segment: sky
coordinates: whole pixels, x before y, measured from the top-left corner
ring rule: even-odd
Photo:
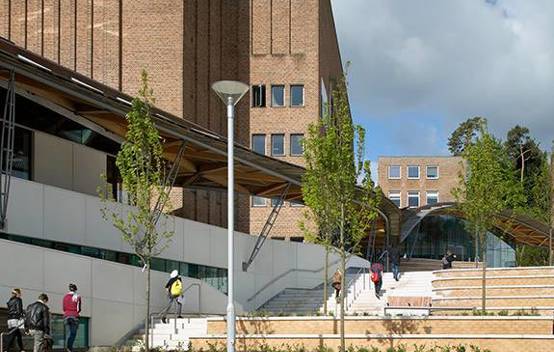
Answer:
[[[516,124],[526,125],[543,148],[549,150],[554,136],[554,1],[549,0],[332,0],[335,22],[343,64],[350,60],[349,76],[349,96],[354,120],[367,129],[366,158],[372,160],[375,171],[377,157],[381,155],[448,155],[447,143],[448,135],[463,121],[472,116],[482,116],[488,118],[490,131],[499,138],[504,138],[508,130]]]

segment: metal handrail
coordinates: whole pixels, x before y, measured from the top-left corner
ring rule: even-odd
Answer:
[[[363,267],[358,270],[354,276],[346,286],[346,290],[345,292],[347,295],[346,306],[348,310],[351,307],[354,302],[354,300],[358,297],[360,292],[356,290],[357,283],[360,276],[360,274],[364,275],[367,268]],[[353,283],[353,291],[352,295],[348,295],[348,291],[350,288]],[[365,282],[365,278],[363,278],[362,283],[362,290],[366,288]]]
[[[254,295],[247,299],[247,302],[249,302],[256,298],[258,295],[276,282],[289,274],[294,272],[298,272],[317,273],[322,271],[326,268],[323,265],[321,268],[313,270],[307,269],[290,269],[287,271],[274,278],[269,282],[263,286],[257,291],[254,294]],[[328,266],[332,266],[336,264],[341,260],[339,259],[336,260],[328,264]]]

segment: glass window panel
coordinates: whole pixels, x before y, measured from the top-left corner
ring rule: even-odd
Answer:
[[[265,107],[266,105],[266,89],[265,85],[253,85],[252,88],[252,107]]]
[[[398,165],[390,165],[388,169],[389,171],[389,178],[392,179],[399,179],[401,176],[401,167]]]
[[[291,85],[290,89],[291,91],[291,98],[290,96],[291,102],[291,106],[296,106],[294,107],[303,106],[304,104],[304,86],[302,85]]]
[[[181,276],[182,274],[180,270],[180,264],[178,261],[172,260],[166,260],[166,271],[170,273],[171,272],[174,270],[176,270],[178,271]]]
[[[274,85],[271,87],[272,91],[272,106],[275,107],[281,107],[285,105],[284,102],[284,85]]]
[[[290,154],[293,156],[299,156],[303,155],[304,152],[303,147],[303,142],[304,135],[302,134],[291,134],[290,137]]]
[[[266,140],[266,135],[264,134],[255,134],[253,135],[252,136],[252,144],[251,146],[253,151],[257,153],[265,155],[266,153],[266,144],[265,146]]]
[[[277,206],[280,202],[280,201],[282,202],[280,198],[272,198],[271,201],[271,206],[273,207]]]
[[[412,166],[408,166],[408,178],[412,178],[415,179],[419,178],[419,166],[418,166],[410,165]]]
[[[283,156],[285,155],[284,148],[284,134],[273,134],[271,137],[272,155],[275,156]]]
[[[408,206],[411,207],[419,207],[419,192],[408,192]]]
[[[399,191],[393,191],[389,192],[389,199],[398,207],[402,206],[401,205],[401,195]]]
[[[190,273],[189,272],[189,264],[187,263],[180,263],[179,267],[179,271],[180,275],[185,276],[191,277]]]
[[[426,170],[427,178],[431,179],[435,179],[438,178],[438,166],[427,166]]]
[[[427,203],[429,205],[435,204],[438,203],[439,199],[439,196],[437,191],[430,191],[426,193]]]
[[[254,196],[252,196],[252,206],[255,207],[263,207],[267,206],[267,203],[266,198],[262,197]]]
[[[151,269],[153,270],[165,272],[166,271],[166,267],[165,263],[166,261],[165,259],[157,258],[152,258],[151,261]]]

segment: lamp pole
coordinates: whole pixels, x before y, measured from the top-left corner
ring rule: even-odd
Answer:
[[[228,230],[227,234],[228,248],[228,299],[226,311],[227,315],[227,352],[235,352],[235,325],[234,288],[234,124],[235,106],[248,90],[248,86],[242,82],[232,81],[218,81],[213,84],[212,88],[221,99],[226,106],[227,116],[228,142],[227,149],[228,177],[227,194],[228,200],[227,204],[228,208]]]

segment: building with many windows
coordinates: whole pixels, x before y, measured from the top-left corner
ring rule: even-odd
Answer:
[[[460,173],[462,169],[462,158],[449,156],[418,156],[414,157],[406,156],[380,157],[378,161],[378,183],[384,194],[400,208],[417,208],[438,203],[455,201],[452,191],[458,184]]]
[[[223,104],[210,88],[213,82],[223,79],[239,80],[251,85],[250,97],[242,99],[237,108],[235,139],[241,144],[263,154],[299,165],[303,164],[301,141],[309,124],[317,119],[333,88],[333,82],[343,74],[330,0],[279,1],[261,0],[186,0],[177,2],[170,0],[29,1],[0,0],[0,36],[74,71],[131,95],[137,93],[141,69],[147,69],[158,105],[162,109],[224,136],[227,128]],[[227,226],[225,194],[204,189],[187,187],[173,193],[173,203],[177,215],[208,224]],[[237,202],[236,228],[244,233],[259,234],[271,211],[272,200],[253,199],[241,194]],[[293,203],[285,202],[271,234],[279,238],[303,239],[298,227],[303,211]],[[225,178],[225,170],[211,170],[196,176],[208,180]]]

